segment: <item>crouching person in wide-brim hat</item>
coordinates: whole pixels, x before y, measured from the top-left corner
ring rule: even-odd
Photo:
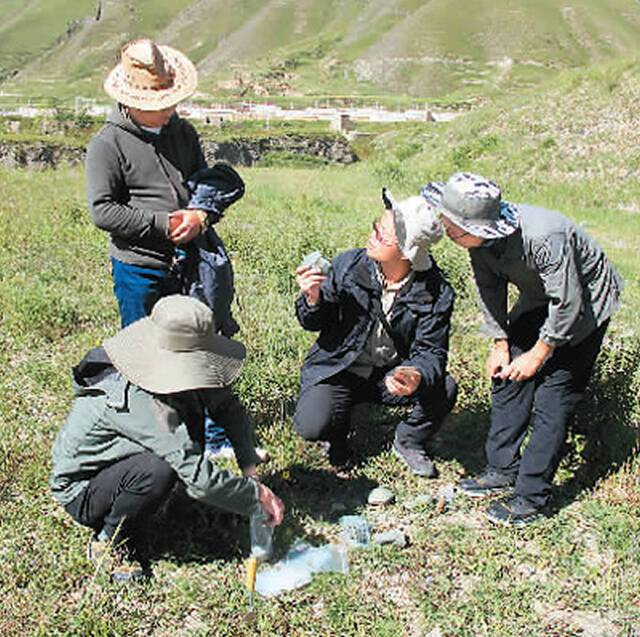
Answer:
[[[76,521],[95,530],[88,555],[95,560],[109,554],[113,564],[113,578],[123,580],[137,579],[144,573],[132,557],[143,526],[169,493],[177,479],[183,483],[189,496],[225,510],[247,516],[264,512],[270,525],[281,524],[285,507],[269,488],[258,482],[253,435],[245,409],[229,387],[240,373],[246,352],[242,344],[215,333],[212,310],[193,298],[171,295],[158,301],[149,317],[137,321],[104,342],[103,346],[90,351],[73,371],[76,399],[66,422],[54,442],[51,487],[55,498]],[[203,455],[203,423],[205,407],[224,427],[234,447],[243,476],[220,470]]]

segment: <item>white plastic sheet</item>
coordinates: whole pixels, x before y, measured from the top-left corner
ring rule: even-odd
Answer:
[[[257,574],[255,590],[264,597],[276,596],[282,592],[299,588],[309,583],[314,573],[338,572],[344,574],[348,572],[348,563],[346,549],[340,545],[330,544],[318,547],[314,547],[302,542],[297,542],[289,551],[283,559],[267,569],[262,570]]]

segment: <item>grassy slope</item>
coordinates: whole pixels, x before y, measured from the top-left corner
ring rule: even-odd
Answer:
[[[28,95],[100,95],[102,78],[112,64],[119,44],[137,35],[150,35],[185,50],[200,66],[202,91],[207,95],[219,94],[217,83],[239,71],[254,80],[279,68],[291,74],[286,80],[292,94],[325,95],[384,95],[390,91],[424,97],[481,95],[497,87],[518,87],[540,81],[552,70],[585,64],[635,50],[640,26],[640,7],[631,0],[569,0],[561,3],[556,0],[474,0],[472,20],[465,0],[369,0],[332,0],[324,3],[317,0],[235,0],[231,7],[221,0],[193,0],[189,2],[140,0],[134,4],[118,0],[104,1],[103,20],[94,22],[94,2],[81,2],[32,0],[19,12],[12,0],[0,9],[9,19],[0,30],[0,70],[23,69],[21,75],[3,85],[6,90],[19,90]],[[88,19],[63,45],[52,47],[69,22],[84,15]]]
[[[640,84],[636,61],[563,78],[540,94],[486,108],[444,127],[421,127],[383,139],[378,157],[354,167],[313,170],[254,169],[243,172],[250,189],[220,226],[236,263],[242,333],[251,355],[238,388],[257,421],[260,438],[275,454],[264,478],[285,498],[290,514],[277,539],[281,550],[296,536],[320,542],[336,538],[334,501],[356,512],[371,485],[378,481],[396,490],[400,502],[387,510],[365,512],[378,531],[400,525],[413,539],[409,549],[381,548],[352,554],[350,576],[323,575],[310,586],[272,601],[261,600],[258,627],[243,625],[242,565],[247,527],[176,499],[156,526],[153,582],[128,591],[109,584],[102,572],[93,573],[82,552],[88,533],[74,526],[50,498],[46,488],[49,446],[70,403],[68,369],[86,349],[117,328],[117,312],[110,288],[105,239],[87,220],[81,172],[0,173],[3,195],[0,207],[0,361],[5,372],[0,379],[0,562],[0,632],[4,635],[383,635],[424,635],[438,626],[445,637],[578,635],[585,629],[626,636],[640,623],[639,462],[631,453],[640,425],[638,362],[637,314],[640,309],[639,185],[631,176],[638,160],[631,106]],[[616,320],[577,432],[571,434],[570,453],[560,469],[554,502],[559,514],[522,532],[491,528],[482,518],[483,503],[456,499],[448,512],[438,515],[432,501],[409,510],[404,504],[420,493],[432,493],[482,464],[481,447],[487,421],[487,388],[481,374],[485,344],[476,335],[477,319],[464,253],[444,242],[436,252],[458,292],[451,366],[462,387],[459,405],[436,445],[442,477],[426,483],[410,476],[388,450],[395,416],[362,411],[356,416],[360,466],[347,477],[330,473],[321,457],[291,435],[290,407],[296,390],[300,360],[312,337],[299,329],[292,314],[293,269],[304,252],[316,247],[329,255],[364,241],[369,220],[380,208],[377,192],[388,183],[399,197],[413,193],[425,177],[442,177],[458,167],[479,170],[499,179],[509,197],[557,207],[589,227],[627,277],[626,307]],[[581,431],[591,427],[606,430],[606,444],[586,443]]]

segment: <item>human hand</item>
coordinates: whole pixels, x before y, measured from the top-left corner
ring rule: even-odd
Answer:
[[[284,503],[267,487],[263,483],[258,483],[259,491],[259,501],[267,517],[266,524],[271,527],[278,526],[283,521],[285,509]]]
[[[206,215],[205,211],[186,209],[175,211],[169,215],[169,239],[175,244],[182,244],[187,243],[199,235],[203,228]]]
[[[296,281],[299,286],[302,293],[304,293],[308,304],[313,305],[317,304],[320,296],[320,285],[327,277],[319,272],[319,271],[308,266],[301,265],[296,270]]]
[[[511,364],[504,368],[498,375],[499,378],[515,381],[525,381],[533,377],[542,366],[546,360],[554,352],[554,346],[550,345],[543,340],[539,339],[531,349],[514,359]]]
[[[544,361],[544,357],[541,357],[532,349],[515,358],[512,362],[503,368],[496,376],[503,380],[519,381],[520,382],[528,380],[534,376],[541,366]]]
[[[398,366],[389,373],[385,378],[385,385],[390,394],[398,396],[410,396],[416,391],[422,379],[422,374],[417,368],[408,366]]]
[[[508,342],[506,339],[500,339],[495,341],[494,345],[486,361],[486,373],[489,378],[497,378],[502,370],[508,366],[511,361]]]

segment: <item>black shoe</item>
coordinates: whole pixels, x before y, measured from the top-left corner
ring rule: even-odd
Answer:
[[[145,577],[145,572],[140,562],[136,559],[135,552],[130,546],[125,543],[115,546],[109,541],[101,541],[94,537],[91,539],[87,548],[87,557],[99,568],[103,567],[110,570],[110,576],[112,581],[126,584],[137,582]]]
[[[459,490],[466,495],[472,497],[482,497],[507,492],[511,492],[515,482],[515,476],[508,475],[491,468],[486,468],[482,473],[475,477],[463,479],[458,484]]]
[[[345,468],[350,464],[351,456],[349,448],[346,440],[341,440],[332,442],[326,441],[320,441],[320,444],[324,452],[327,456],[329,463],[336,468]]]
[[[540,508],[536,507],[522,496],[513,496],[492,503],[487,509],[485,513],[486,517],[493,523],[520,528],[532,523],[541,518],[543,514]]]
[[[424,477],[431,478],[437,477],[437,470],[433,462],[423,449],[412,449],[404,446],[395,438],[392,448],[394,453],[411,469],[414,474]]]

